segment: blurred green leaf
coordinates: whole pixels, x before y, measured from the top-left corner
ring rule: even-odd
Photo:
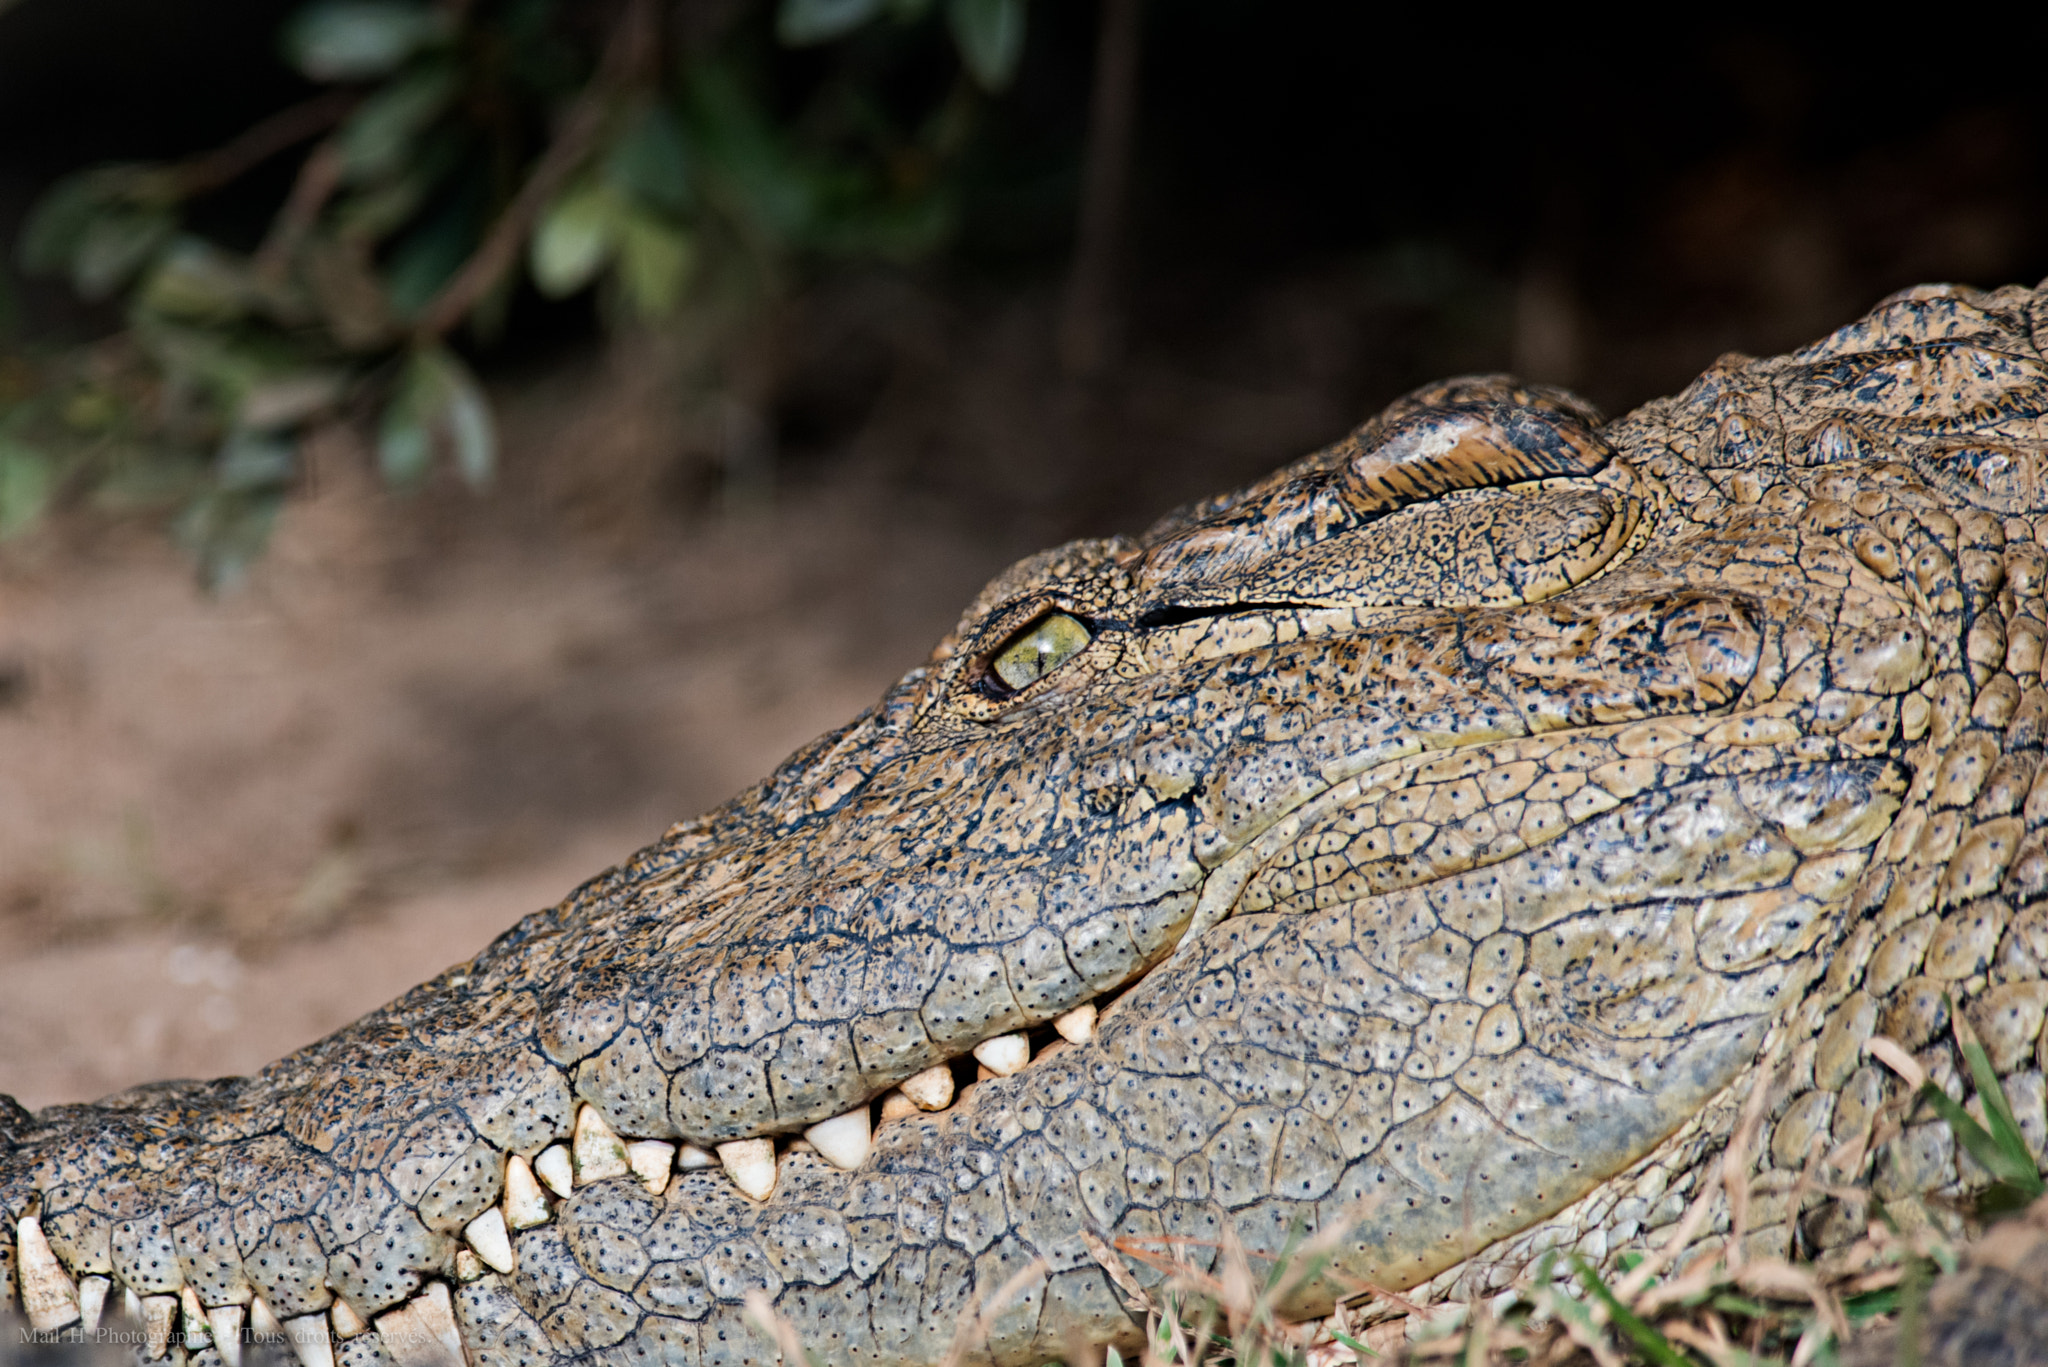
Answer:
[[[430,469],[433,451],[431,433],[414,406],[395,399],[385,413],[379,429],[378,454],[380,472],[387,483],[399,487],[409,487],[421,481]]]
[[[784,250],[805,240],[817,218],[822,186],[797,160],[761,105],[729,69],[709,63],[695,71],[689,84],[693,122],[706,156],[719,173],[726,208],[758,244]]]
[[[54,485],[54,462],[41,452],[13,438],[0,435],[0,539],[11,537],[33,523],[45,509]]]
[[[282,39],[287,57],[305,76],[317,81],[361,81],[388,75],[424,46],[444,36],[449,28],[445,15],[423,5],[397,3],[392,0],[331,0],[303,8],[287,25]]]
[[[446,199],[437,210],[404,236],[392,252],[383,276],[391,306],[403,317],[411,318],[427,305],[470,255],[483,228],[473,200],[465,195]]]
[[[453,353],[440,346],[425,346],[412,354],[380,424],[378,451],[380,469],[388,482],[401,487],[417,484],[430,471],[437,439],[447,442],[459,474],[475,488],[487,484],[494,475],[497,449],[495,432],[486,398],[470,371]]]
[[[365,101],[340,129],[338,145],[345,179],[356,184],[401,171],[410,150],[423,131],[448,108],[458,88],[457,74],[452,68],[438,65],[409,75]]]
[[[175,231],[176,219],[169,211],[153,207],[123,206],[108,208],[90,218],[78,240],[69,266],[73,286],[81,296],[92,301],[107,298],[131,280]]]
[[[1022,55],[1025,32],[1025,0],[947,0],[947,19],[964,65],[984,89],[998,91],[1005,89],[1013,78]]]
[[[105,210],[112,193],[107,173],[98,169],[62,177],[41,195],[32,208],[17,241],[17,259],[25,270],[39,274],[68,274],[79,243],[92,219]]]
[[[680,227],[646,214],[630,214],[622,221],[618,247],[618,276],[630,303],[641,318],[651,321],[670,315],[680,302],[695,263],[695,245],[691,236]]]
[[[237,431],[224,442],[215,459],[216,482],[224,490],[247,490],[288,487],[296,476],[296,443],[286,438],[257,432]]]
[[[248,311],[256,291],[241,264],[199,238],[181,237],[170,246],[143,283],[136,300],[143,309],[175,318],[216,323],[232,321]]]
[[[338,401],[345,387],[347,377],[341,372],[311,370],[271,380],[252,389],[244,396],[237,415],[237,427],[248,432],[264,433],[281,431],[298,425],[332,408]]]
[[[296,370],[303,362],[290,346],[274,338],[177,322],[146,314],[134,318],[132,336],[159,368],[173,393],[206,396],[223,428],[225,414],[236,411],[250,392],[283,374]]]
[[[614,144],[604,162],[605,177],[622,192],[648,206],[674,214],[686,212],[692,205],[690,156],[681,127],[670,109],[656,103],[647,107]]]
[[[365,244],[314,236],[300,253],[300,273],[307,290],[337,343],[349,351],[370,351],[388,344],[396,327],[391,302]]]
[[[822,43],[839,37],[865,24],[882,11],[882,0],[783,0],[777,15],[777,37],[784,45],[799,46]]]
[[[281,488],[249,490],[210,489],[189,504],[177,525],[177,538],[198,559],[201,579],[209,589],[219,591],[237,584],[266,545],[285,496]]]
[[[549,297],[564,297],[589,284],[609,260],[617,244],[625,215],[624,206],[608,185],[590,179],[571,187],[547,209],[530,243],[529,266],[537,287]]]

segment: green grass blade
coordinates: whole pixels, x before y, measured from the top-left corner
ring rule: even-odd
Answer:
[[[1356,1354],[1362,1357],[1378,1358],[1382,1355],[1369,1347],[1363,1342],[1339,1330],[1331,1330],[1333,1339]]]
[[[1693,1361],[1671,1344],[1664,1335],[1622,1304],[1605,1282],[1582,1257],[1574,1255],[1572,1261],[1581,1284],[1607,1307],[1612,1322],[1632,1339],[1648,1360],[1662,1367],[1696,1367]]]
[[[2018,1125],[2002,1085],[1981,1043],[1969,1039],[1961,1047],[1985,1111],[1990,1136],[2007,1158],[2009,1166],[2019,1177],[2006,1179],[2031,1197],[2037,1197],[2048,1191]]]
[[[1920,1099],[1949,1124],[1957,1139],[1977,1162],[1998,1181],[2037,1196],[2044,1191],[2042,1179],[2021,1141],[2017,1154],[1996,1138],[1935,1084],[1929,1081],[1921,1087]],[[1987,1102],[1987,1114],[1992,1109]]]

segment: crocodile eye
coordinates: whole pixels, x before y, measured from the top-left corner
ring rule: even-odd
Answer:
[[[996,653],[991,664],[993,674],[1010,690],[1020,690],[1044,676],[1076,655],[1089,644],[1091,637],[1088,628],[1075,618],[1064,613],[1055,612],[1032,624],[1010,640]]]

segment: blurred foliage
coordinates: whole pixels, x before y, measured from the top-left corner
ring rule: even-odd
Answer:
[[[674,325],[703,299],[768,298],[810,260],[853,257],[911,260],[943,243],[956,217],[956,170],[982,101],[1011,82],[1023,49],[1026,0],[794,0],[735,8],[716,34],[688,34],[650,0],[319,0],[294,14],[281,35],[283,57],[325,92],[265,120],[228,145],[175,163],[85,168],[48,189],[14,246],[25,270],[63,278],[84,299],[118,302],[127,322],[121,334],[76,352],[0,362],[0,539],[32,524],[55,499],[88,497],[115,508],[170,506],[209,583],[233,578],[261,548],[281,503],[301,476],[300,444],[316,425],[343,419],[373,427],[380,471],[392,486],[415,486],[444,462],[475,487],[492,479],[497,449],[489,406],[464,355],[492,345],[522,287],[556,299],[590,291],[613,327]],[[289,154],[296,176],[261,240],[245,250],[193,230],[191,206],[259,166]]]

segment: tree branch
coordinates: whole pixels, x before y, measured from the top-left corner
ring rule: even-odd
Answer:
[[[471,256],[423,309],[413,331],[418,342],[438,341],[457,325],[515,264],[521,247],[538,216],[572,174],[589,158],[620,93],[651,78],[657,51],[658,26],[653,0],[628,0],[609,38],[598,72],[572,104],[544,153]]]
[[[169,167],[166,180],[174,197],[182,198],[202,194],[233,181],[272,156],[339,123],[361,100],[355,91],[331,91],[281,111],[265,119],[221,147]]]
[[[1061,362],[1069,375],[1097,377],[1113,365],[1118,347],[1117,280],[1136,114],[1142,0],[1103,0],[1075,254],[1062,314],[1058,339]]]

